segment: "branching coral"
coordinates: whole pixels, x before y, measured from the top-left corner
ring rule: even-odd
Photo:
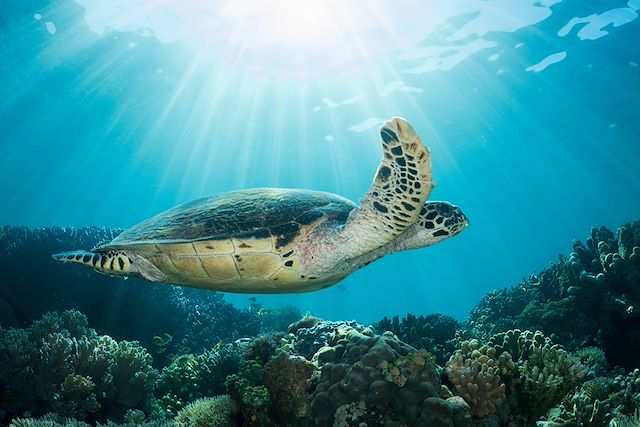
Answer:
[[[454,350],[452,342],[455,337],[456,331],[460,326],[458,322],[449,316],[441,314],[436,314],[415,316],[409,313],[401,321],[398,316],[394,316],[392,319],[384,318],[380,321],[371,325],[379,331],[391,331],[396,335],[404,342],[416,348],[423,348],[436,355],[439,362],[444,363],[445,359],[444,355]]]
[[[199,398],[221,394],[226,391],[225,380],[227,376],[238,371],[239,355],[233,345],[229,344],[206,351],[199,355],[187,354],[176,357],[171,364],[163,369],[156,383],[156,396],[158,396],[158,404],[165,417],[171,418],[190,401]]]
[[[590,346],[579,349],[576,351],[576,355],[584,366],[588,368],[590,377],[600,376],[605,374],[608,369],[608,365],[604,351],[600,347]]]
[[[290,324],[298,321],[304,316],[299,308],[292,305],[285,305],[273,308],[267,308],[258,303],[254,303],[250,304],[249,311],[255,314],[259,320],[260,324],[260,329],[262,333],[271,332],[286,332]]]
[[[178,413],[175,419],[179,427],[228,427],[233,425],[233,417],[238,411],[237,405],[227,394],[208,398],[202,398],[194,401],[188,405]]]
[[[579,242],[574,242],[574,251],[571,255],[568,263],[571,269],[581,280],[575,285],[576,289],[585,288],[594,289],[595,287],[618,294],[620,300],[626,304],[626,309],[631,315],[636,309],[634,305],[640,303],[640,220],[620,226],[616,235],[604,227],[592,229],[591,237],[587,241],[586,245]]]
[[[532,332],[527,330],[523,331],[519,329],[516,329],[496,334],[489,339],[489,345],[495,348],[497,353],[508,352],[516,363],[524,362],[529,359],[534,349],[547,345],[552,345],[551,340],[539,331]]]
[[[185,348],[190,352],[200,352],[213,347],[221,342],[230,342],[239,338],[254,336],[260,333],[261,323],[257,315],[251,311],[238,309],[230,303],[224,300],[223,294],[214,292],[204,292],[194,289],[179,288],[176,292],[172,302],[174,306],[172,310],[182,318],[181,323],[183,328],[181,340],[175,340],[175,346]]]
[[[515,367],[510,355],[505,351],[498,353],[494,347],[486,346],[480,346],[478,340],[462,341],[461,348],[454,353],[446,364],[447,376],[454,386],[455,393],[463,398],[470,407],[472,416],[483,417],[496,411],[506,398],[506,387],[505,380],[513,374]]]
[[[561,405],[557,408],[550,410],[546,420],[538,421],[536,425],[539,427],[573,427],[577,426],[586,427],[608,427],[614,415],[610,410],[610,405],[599,400],[591,401],[584,398],[584,396],[576,395],[567,401],[566,405]]]
[[[567,352],[558,345],[546,343],[544,345],[534,346],[528,358],[520,368],[520,374],[523,382],[522,387],[527,400],[527,404],[529,415],[529,420],[535,420],[545,413],[552,407],[558,404],[585,376],[587,369],[580,363],[578,359]]]
[[[617,417],[611,421],[611,427],[636,427],[640,426],[640,409],[636,409],[636,410],[633,414],[625,415],[621,415]]]
[[[264,425],[270,425],[271,421],[268,414],[271,398],[267,387],[263,385],[264,375],[263,366],[256,360],[249,359],[240,361],[238,373],[234,374],[228,376],[225,382],[230,396],[239,404],[239,408],[245,420],[253,424]]]
[[[148,353],[136,342],[123,341],[117,342],[108,336],[98,336],[94,330],[88,328],[86,318],[78,312],[70,311],[59,315],[54,313],[45,316],[26,330],[14,329],[0,331],[0,384],[4,390],[6,398],[0,405],[10,415],[16,415],[28,411],[35,416],[51,412],[80,419],[100,420],[109,417],[121,419],[127,409],[134,408],[149,411],[155,378],[157,373],[151,366],[152,360]]]

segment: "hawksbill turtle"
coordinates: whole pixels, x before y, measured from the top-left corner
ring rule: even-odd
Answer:
[[[396,117],[381,125],[383,156],[371,186],[359,205],[345,198],[333,194],[309,190],[264,188],[242,190],[193,201],[173,208],[126,230],[110,242],[88,251],[79,250],[54,254],[53,258],[62,262],[80,263],[112,276],[135,276],[151,281],[237,293],[297,293],[313,291],[333,285],[353,272],[390,253],[433,245],[458,233],[468,225],[468,220],[459,208],[446,202],[425,202],[433,189],[430,152],[407,121]]]

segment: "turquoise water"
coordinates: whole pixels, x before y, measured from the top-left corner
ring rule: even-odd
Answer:
[[[346,6],[309,2],[310,9],[291,10],[289,2],[274,2],[272,7],[253,8],[250,2],[229,2],[215,8],[199,2],[188,3],[189,7],[141,2],[110,2],[84,1],[4,2],[0,8],[0,149],[0,223],[33,227],[94,225],[126,228],[179,203],[221,192],[250,187],[296,187],[333,192],[357,201],[367,191],[380,158],[378,126],[392,115],[409,120],[432,151],[436,187],[431,198],[460,205],[472,225],[457,237],[432,247],[387,257],[348,277],[341,285],[311,294],[257,297],[265,306],[293,303],[324,318],[372,321],[394,314],[444,312],[461,320],[487,291],[513,285],[570,250],[571,239],[587,237],[591,226],[617,227],[640,213],[640,99],[639,1],[483,1],[411,3],[353,2]],[[245,307],[248,295],[228,295],[228,300]]]

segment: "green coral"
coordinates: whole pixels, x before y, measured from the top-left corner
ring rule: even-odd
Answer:
[[[613,414],[610,410],[610,404],[597,400],[593,401],[583,396],[578,394],[573,397],[565,404],[550,410],[546,420],[537,422],[537,427],[608,427],[610,422],[613,418]]]
[[[380,362],[379,366],[386,381],[396,384],[399,387],[403,387],[409,379],[417,377],[425,367],[426,364],[435,364],[436,357],[423,348],[416,352],[411,352],[405,356],[401,356],[391,361],[385,361]]]
[[[595,376],[603,375],[608,371],[608,365],[604,351],[600,347],[591,346],[582,348],[576,351],[576,355],[584,366],[586,366]]]
[[[126,410],[135,408],[150,412],[153,393],[153,386],[157,373],[152,367],[152,357],[136,342],[124,341],[118,342],[107,336],[98,336],[94,330],[89,328],[86,317],[77,311],[68,311],[61,314],[49,313],[33,323],[29,329],[0,330],[0,386],[5,397],[0,406],[9,416],[22,414],[27,411],[36,416],[54,412],[62,416],[85,420],[122,419]]]
[[[546,345],[552,344],[551,340],[544,336],[543,332],[537,331],[534,332],[527,330],[515,329],[493,335],[489,340],[488,345],[495,348],[497,353],[508,352],[511,356],[514,362],[519,363],[528,360],[534,349]]]
[[[70,418],[61,418],[51,414],[38,418],[15,418],[8,427],[90,427],[90,424]]]
[[[233,401],[229,395],[222,395],[214,397],[198,399],[188,405],[177,414],[175,420],[180,427],[228,427],[233,425],[233,417],[237,414],[238,410],[237,404]]]
[[[640,427],[640,409],[636,409],[635,413],[628,415],[621,415],[615,418],[611,422],[611,427]]]
[[[229,344],[224,346],[220,346],[197,355],[191,354],[180,355],[173,360],[169,366],[163,368],[156,383],[156,396],[158,396],[156,403],[164,417],[171,418],[188,403],[198,398],[226,393],[225,380],[227,376],[238,371],[239,355],[233,345]]]
[[[523,382],[522,387],[526,399],[530,422],[536,420],[551,408],[556,405],[571,391],[576,387],[586,374],[587,370],[576,357],[567,352],[558,345],[548,342],[543,345],[533,347],[528,358],[520,368],[520,374]]]
[[[337,408],[335,413],[333,427],[342,427],[357,426],[361,425],[362,420],[367,414],[366,401],[358,401],[345,404]]]
[[[272,308],[266,308],[261,304],[253,302],[250,306],[249,311],[255,314],[258,318],[260,322],[260,328],[262,332],[287,332],[289,325],[300,320],[304,316],[298,307],[292,305],[288,305]]]
[[[267,388],[263,383],[263,366],[256,360],[249,359],[240,362],[238,374],[229,375],[226,380],[225,384],[231,397],[240,404],[240,409],[245,420],[249,420],[267,425],[270,423],[268,412],[271,400],[269,392]]]
[[[67,418],[54,414],[47,414],[38,418],[15,418],[8,427],[90,427],[90,424],[71,418]],[[175,423],[171,421],[154,420],[145,422],[143,413],[142,418],[138,416],[131,419],[125,417],[124,423],[120,424],[110,421],[103,423],[97,422],[94,426],[101,427],[178,427]]]

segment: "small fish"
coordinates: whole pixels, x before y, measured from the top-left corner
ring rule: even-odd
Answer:
[[[253,303],[255,303],[257,301],[256,297],[251,297],[247,299]]]
[[[346,291],[347,290],[346,286],[345,286],[341,284],[339,285],[338,286],[338,290],[342,291]]]

